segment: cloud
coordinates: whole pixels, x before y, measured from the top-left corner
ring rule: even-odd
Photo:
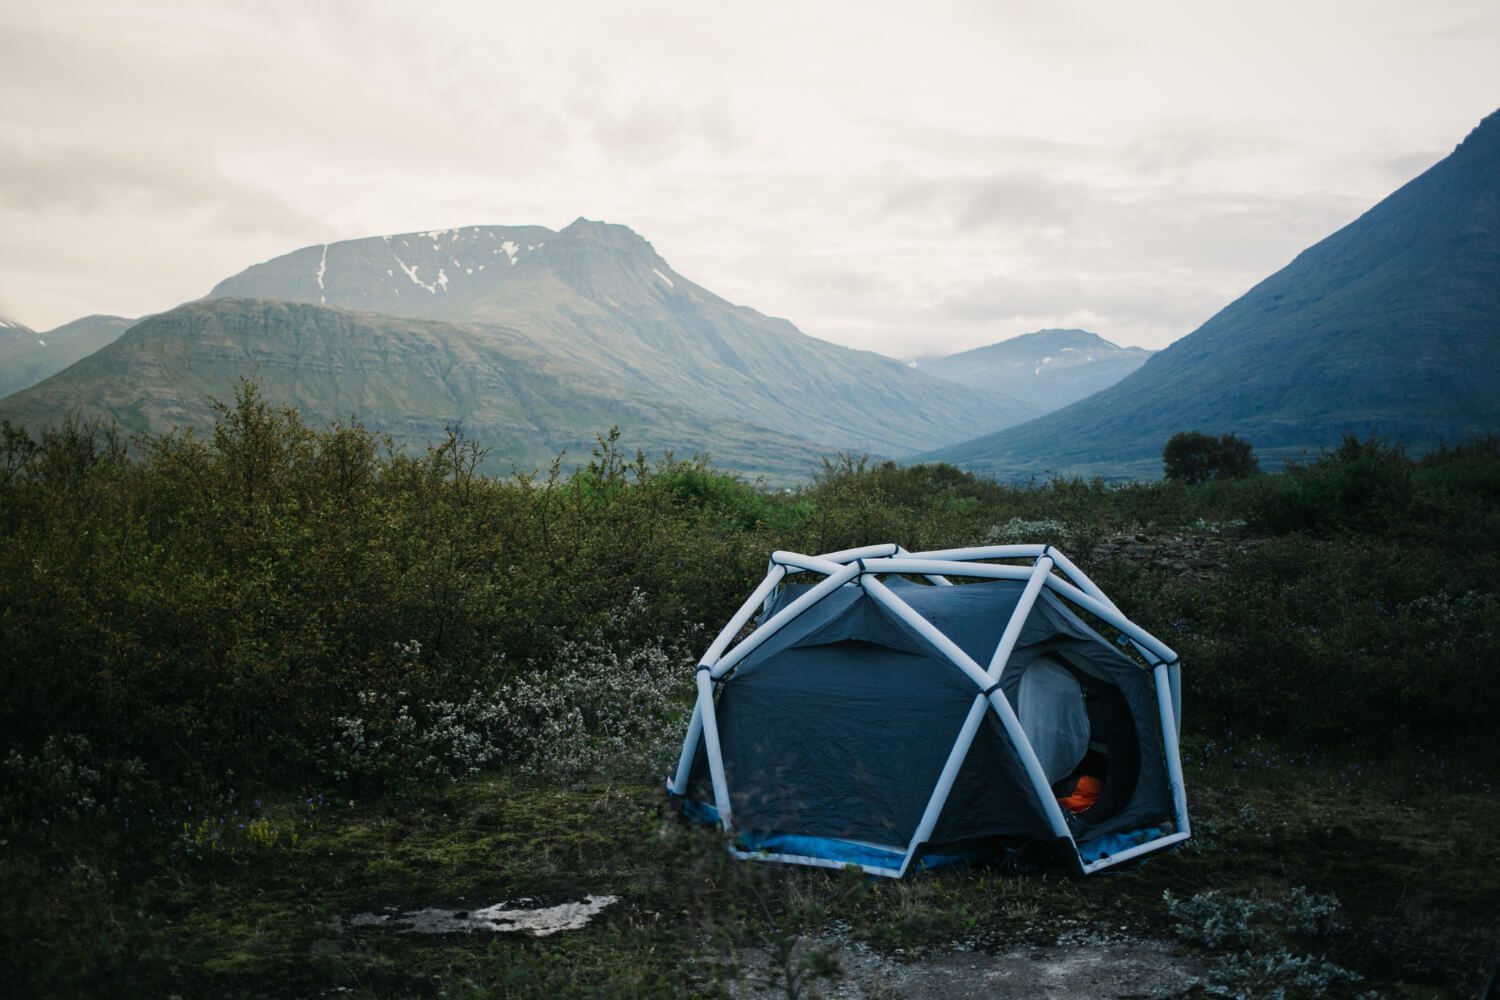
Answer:
[[[563,0],[542,6],[461,0],[422,12],[396,0],[336,0],[304,6],[236,0],[57,0],[0,7],[0,255],[7,301],[29,323],[60,322],[89,311],[136,312],[166,308],[254,261],[314,241],[482,222],[563,225],[580,215],[631,224],[686,275],[721,294],[841,342],[903,354],[1023,332],[1019,324],[1082,316],[1114,340],[1165,343],[1399,184],[1472,126],[1500,85],[1500,63],[1475,57],[1500,41],[1490,0],[1452,0],[1439,14],[1395,1],[1361,9],[1361,16],[1281,0],[1232,9],[1172,0],[1141,3],[937,0],[919,10],[890,0],[721,4],[713,19],[687,16],[675,0]]]
[[[81,146],[27,146],[0,140],[0,197],[13,211],[41,215],[61,209],[82,214],[115,213],[122,208],[207,214],[214,225],[229,234],[259,232],[294,234],[315,229],[318,222],[270,189],[231,179],[205,151],[179,148],[167,159],[150,150],[111,149]]]
[[[1232,163],[1237,165],[1286,152],[1292,147],[1290,141],[1277,130],[1266,123],[1251,119],[1232,122],[1216,119],[1180,118],[1172,120],[1150,122],[1123,146],[1119,154],[1119,164],[1133,174],[1144,177],[1179,178],[1190,172],[1200,172],[1197,182],[1202,183],[1201,171]]]

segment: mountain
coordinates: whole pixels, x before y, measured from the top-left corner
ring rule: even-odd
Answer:
[[[1343,434],[1377,434],[1419,450],[1500,427],[1500,111],[1487,116],[1454,152],[1340,230],[1316,244],[1114,386],[1042,418],[924,455],[1014,479],[1049,471],[1116,476],[1158,476],[1162,445],[1176,431],[1233,432],[1249,439],[1269,465],[1337,444]]]
[[[311,424],[353,415],[411,445],[440,437],[444,423],[458,421],[492,451],[492,469],[545,462],[562,447],[586,452],[594,434],[618,422],[629,444],[684,454],[706,451],[728,467],[786,480],[805,477],[821,455],[845,449],[897,456],[961,439],[973,427],[997,428],[1035,414],[1029,405],[992,393],[954,393],[951,384],[874,353],[851,350],[806,336],[789,323],[727,302],[674,271],[645,240],[624,227],[579,220],[558,233],[538,227],[479,227],[357,240],[308,248],[268,261],[218,284],[206,299],[143,321],[89,360],[0,403],[0,416],[35,427],[71,409],[110,416],[131,432],[208,422],[207,396],[228,399],[238,376],[257,372],[269,401],[296,404]]]
[[[630,444],[658,453],[670,447],[689,455],[682,436],[686,427],[732,467],[781,479],[804,475],[827,450],[747,423],[716,421],[657,400],[624,396],[588,384],[585,370],[560,366],[523,336],[500,328],[406,319],[275,300],[226,299],[191,303],[141,321],[123,336],[61,374],[0,402],[0,416],[27,427],[40,426],[71,410],[116,421],[129,431],[212,426],[212,400],[230,401],[239,375],[258,376],[263,396],[277,405],[295,406],[314,427],[351,416],[411,447],[442,440],[446,423],[462,421],[467,435],[493,448],[491,470],[543,466],[561,450],[587,457],[596,433],[618,423]]]
[[[1037,406],[1043,412],[1054,410],[1111,386],[1140,367],[1154,353],[1139,347],[1122,348],[1093,333],[1077,329],[1046,329],[944,357],[918,361],[917,367],[921,371],[974,388],[995,391]]]
[[[255,266],[216,285],[209,297],[275,298],[415,318],[502,326],[519,332],[559,359],[586,361],[591,376],[622,392],[669,401],[722,421],[744,421],[842,448],[897,455],[953,442],[976,424],[993,430],[1037,415],[1034,406],[994,393],[975,399],[956,398],[948,385],[880,355],[848,349],[806,336],[790,323],[727,302],[674,271],[647,241],[626,227],[579,219],[558,233],[541,227],[481,226],[363,239],[306,248]]]
[[[92,315],[63,325],[49,331],[39,333],[19,324],[0,318],[0,398],[32,385],[57,372],[113,341],[135,321],[121,317],[101,315]]]
[[[37,334],[32,328],[0,315],[0,345],[9,346],[14,340],[17,344],[23,340],[36,338]]]

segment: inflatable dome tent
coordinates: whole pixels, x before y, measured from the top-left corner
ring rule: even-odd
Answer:
[[[711,644],[697,668],[697,701],[670,791],[690,817],[723,826],[736,857],[828,867],[857,865],[872,874],[899,877],[911,869],[988,856],[1058,858],[1085,875],[1173,846],[1191,836],[1179,753],[1180,673],[1176,653],[1128,619],[1064,554],[1046,545],[1008,545],[915,553],[889,543],[814,556],[774,552],[766,578]],[[791,574],[821,575],[814,584],[788,584]],[[758,625],[730,647],[758,609]],[[1098,628],[1119,634],[1108,642]]]

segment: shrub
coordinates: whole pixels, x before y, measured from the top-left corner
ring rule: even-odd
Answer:
[[[455,697],[419,702],[406,691],[361,691],[357,711],[334,719],[319,756],[325,779],[348,792],[399,786],[411,781],[455,781],[501,762],[526,772],[566,778],[592,772],[663,775],[684,728],[691,701],[695,633],[670,639],[620,641],[620,635],[633,635],[652,611],[645,595],[638,592],[591,632],[563,641],[555,653],[520,670],[506,672]],[[420,655],[419,644],[407,643],[399,651],[406,656]]]
[[[1323,534],[1341,530],[1379,531],[1398,524],[1409,511],[1413,500],[1413,464],[1402,448],[1373,437],[1363,440],[1346,435],[1339,447],[1306,467],[1289,462],[1284,476],[1258,498],[1251,512],[1251,523],[1259,529],[1274,533],[1301,531]]]
[[[1195,486],[1213,480],[1237,479],[1249,477],[1259,472],[1259,465],[1250,442],[1228,432],[1217,438],[1199,431],[1187,431],[1173,435],[1164,446],[1163,455],[1164,476],[1167,480]]]
[[[1322,955],[1315,957],[1296,953],[1291,949],[1307,946],[1325,947],[1340,928],[1340,905],[1335,896],[1312,893],[1297,885],[1285,897],[1241,896],[1214,889],[1180,900],[1167,891],[1164,896],[1177,938],[1221,954],[1213,965],[1207,992],[1221,996],[1286,996],[1288,992],[1322,994],[1335,984],[1357,982],[1362,977]]]
[[[685,663],[701,626],[724,622],[764,573],[766,555],[777,547],[812,552],[896,540],[915,550],[1015,540],[1059,543],[1147,628],[1167,628],[1194,670],[1194,718],[1293,739],[1422,733],[1424,740],[1489,738],[1500,692],[1482,666],[1500,657],[1500,619],[1492,582],[1500,572],[1500,512],[1487,486],[1500,462],[1484,439],[1440,451],[1417,463],[1380,442],[1354,442],[1291,474],[1189,487],[1177,482],[1117,485],[1071,478],[1016,489],[945,465],[905,467],[843,455],[803,489],[769,491],[697,461],[648,460],[605,433],[584,466],[493,480],[476,472],[483,451],[456,427],[422,454],[403,454],[357,423],[313,430],[244,383],[210,435],[171,434],[139,440],[129,455],[109,429],[74,420],[36,437],[0,426],[0,716],[0,756],[12,794],[0,796],[0,823],[19,832],[37,816],[68,823],[107,818],[73,804],[131,801],[222,801],[334,779],[369,794],[415,781],[458,779],[495,763],[538,769],[587,769],[620,753],[621,767],[655,770],[688,698]],[[1221,541],[1234,555],[1212,588],[1120,560],[1091,562],[1089,548],[1105,535],[1161,528],[1199,533],[1246,516],[1253,531],[1293,534],[1241,549],[1238,527]],[[1298,533],[1348,535],[1337,544],[1310,542]]]

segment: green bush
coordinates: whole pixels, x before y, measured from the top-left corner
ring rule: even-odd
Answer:
[[[1259,473],[1259,465],[1250,442],[1231,433],[1224,434],[1217,438],[1196,430],[1174,434],[1163,448],[1164,477],[1169,481],[1197,485],[1214,480],[1242,479]]]
[[[5,476],[0,482],[0,675],[9,690],[0,712],[5,751],[35,758],[59,734],[78,734],[102,760],[134,760],[170,788],[201,790],[332,781],[325,749],[341,719],[364,717],[375,730],[405,724],[376,714],[388,701],[406,703],[418,728],[439,725],[442,706],[495,686],[525,663],[544,663],[575,636],[610,627],[612,640],[645,644],[720,617],[752,587],[773,545],[760,525],[778,518],[781,501],[698,464],[626,460],[615,433],[601,438],[590,465],[575,472],[496,481],[475,473],[483,453],[458,430],[420,456],[403,455],[359,425],[312,431],[291,411],[275,409],[246,382],[208,436],[172,435],[143,441],[134,459],[107,429],[70,420],[34,441],[14,428],[4,428]],[[642,599],[649,607],[624,620],[614,611]],[[382,693],[373,708],[359,700],[371,691]]]
[[[770,491],[707,465],[626,453],[616,431],[601,436],[587,464],[496,480],[476,473],[484,453],[457,428],[422,454],[405,454],[357,424],[313,430],[244,383],[209,435],[171,434],[124,445],[109,428],[72,419],[34,438],[8,425],[0,429],[0,708],[0,754],[10,778],[0,817],[16,835],[46,835],[29,816],[64,824],[89,818],[69,803],[102,802],[112,822],[169,801],[254,795],[259,789],[344,786],[363,795],[539,757],[504,727],[549,731],[582,719],[581,760],[621,755],[622,718],[588,696],[592,666],[609,670],[609,698],[641,697],[639,718],[662,728],[689,695],[663,657],[686,658],[758,582],[773,549],[815,552],[892,540],[913,550],[1002,542],[1053,542],[1080,562],[1132,616],[1181,650],[1191,669],[1189,721],[1283,738],[1347,740],[1404,732],[1432,740],[1482,737],[1500,706],[1500,689],[1481,666],[1499,660],[1500,505],[1493,487],[1500,462],[1493,438],[1444,449],[1417,462],[1381,442],[1350,442],[1312,465],[1249,480],[1114,485],[1066,478],[1017,489],[943,465],[900,466],[845,454],[799,491]],[[1149,565],[1094,559],[1096,541],[1146,532],[1212,533],[1235,553],[1211,587]],[[1240,552],[1245,517],[1251,533],[1271,536]]]
[[[1480,513],[1500,463],[1461,452],[1432,456],[1420,466],[1408,457],[1403,448],[1374,437],[1362,440],[1346,435],[1339,447],[1307,465],[1288,463],[1284,475],[1269,482],[1251,507],[1250,520],[1257,529],[1278,534],[1299,531],[1324,536],[1347,531],[1370,533],[1390,531],[1400,533],[1407,524],[1425,524],[1437,519],[1456,525],[1469,513]],[[1500,493],[1489,493],[1489,502]]]

